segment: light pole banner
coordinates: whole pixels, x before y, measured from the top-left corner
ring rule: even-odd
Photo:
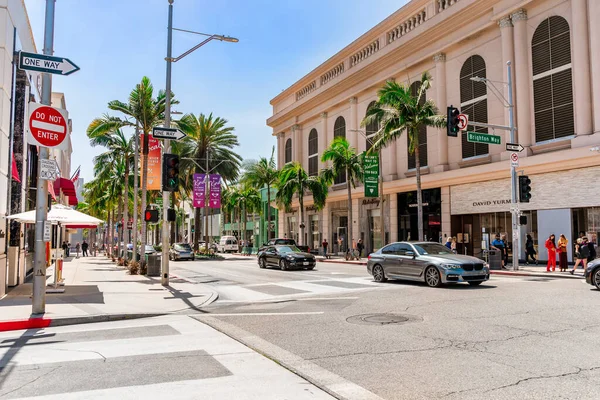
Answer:
[[[379,157],[376,153],[372,155],[365,155],[364,160],[364,191],[365,197],[379,197],[378,176],[379,178]]]
[[[193,208],[203,208],[205,205],[205,200],[206,178],[206,174],[195,173],[193,176]]]
[[[148,147],[148,167],[147,186],[147,190],[161,190],[162,164],[162,151],[160,141],[149,134]],[[143,168],[140,168],[140,183],[144,173]],[[143,142],[143,133],[140,140]]]
[[[209,177],[210,186],[210,190],[209,195],[210,195],[209,202],[209,207],[212,208],[217,208],[217,209],[221,207],[221,178],[219,174],[210,174]]]

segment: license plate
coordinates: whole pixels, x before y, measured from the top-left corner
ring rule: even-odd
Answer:
[[[303,262],[303,265],[309,265],[309,262]]]

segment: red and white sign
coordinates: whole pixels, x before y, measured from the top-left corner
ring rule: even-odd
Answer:
[[[458,118],[458,123],[457,125],[460,130],[464,130],[467,128],[468,124],[468,116],[465,114],[459,114],[457,118]]]
[[[67,136],[68,134],[68,111],[36,103],[29,103],[29,107],[28,140],[30,144],[51,148],[66,149],[68,144]]]
[[[520,166],[519,165],[519,158],[518,153],[511,153],[511,157],[510,155],[511,161],[511,166],[516,167]]]

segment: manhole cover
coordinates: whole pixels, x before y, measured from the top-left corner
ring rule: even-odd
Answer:
[[[393,314],[385,313],[387,314],[366,314],[354,316],[350,317],[346,319],[347,322],[356,324],[377,325],[386,325],[407,323],[413,321],[420,320],[420,318],[411,315]]]

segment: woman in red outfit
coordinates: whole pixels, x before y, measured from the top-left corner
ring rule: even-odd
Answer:
[[[552,271],[555,271],[556,265],[556,253],[557,249],[555,241],[555,235],[551,234],[549,238],[547,239],[545,243],[545,247],[547,248],[548,254],[547,272],[551,272],[550,268],[552,265]]]

